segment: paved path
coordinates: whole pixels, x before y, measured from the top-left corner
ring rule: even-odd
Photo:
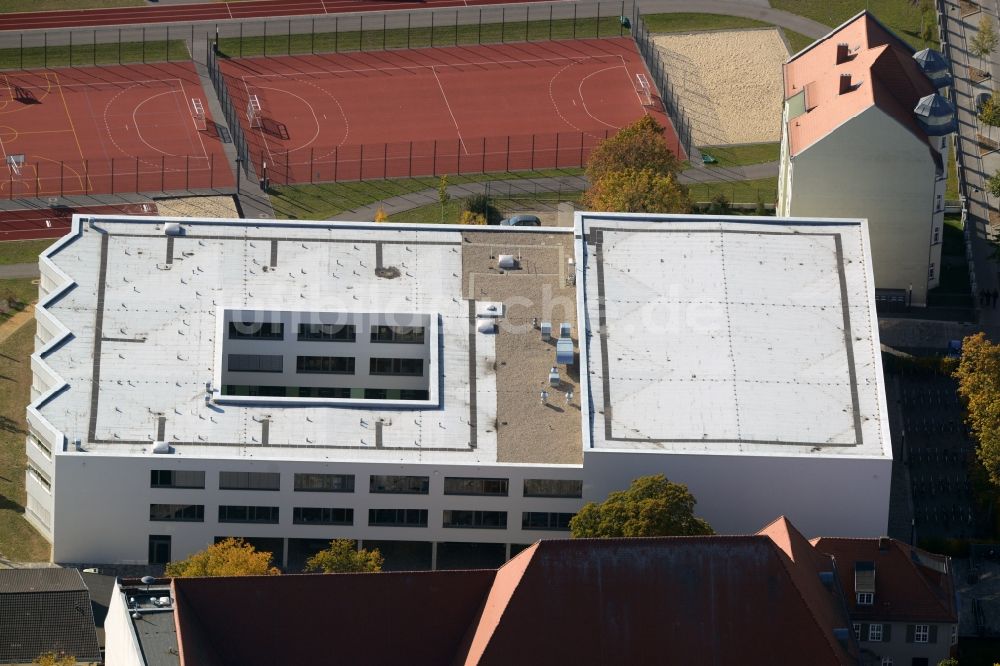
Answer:
[[[0,265],[0,279],[37,278],[40,274],[37,262],[35,263],[27,263]]]
[[[532,195],[541,192],[579,192],[589,187],[585,176],[564,176],[558,177],[522,179],[471,183],[448,186],[448,194],[456,199],[489,192],[492,196],[506,198]],[[408,194],[391,197],[351,210],[343,212],[329,219],[362,221],[373,219],[380,204],[387,215],[402,213],[422,206],[439,203],[437,188],[429,188]],[[779,164],[774,162],[740,167],[691,168],[683,172],[680,179],[684,184],[705,183],[723,183],[772,177],[778,174]]]
[[[1000,152],[980,157],[976,136],[979,132],[978,123],[974,110],[974,96],[981,91],[991,91],[1000,75],[1000,62],[996,53],[991,63],[992,77],[982,85],[973,84],[968,78],[967,67],[971,59],[975,66],[979,62],[969,55],[967,44],[976,33],[976,27],[984,14],[980,13],[960,19],[958,0],[944,0],[945,39],[955,81],[953,88],[959,123],[957,148],[962,154],[962,170],[963,192],[969,213],[967,223],[972,231],[970,238],[978,289],[1000,289],[997,261],[992,257],[992,242],[1000,236],[1000,225],[989,223],[989,210],[998,203],[990,201],[985,192],[985,180],[1000,167]],[[979,324],[984,328],[996,328],[1000,323],[1000,310],[991,308],[981,309]],[[993,16],[997,14],[996,4],[989,0],[981,4]]]

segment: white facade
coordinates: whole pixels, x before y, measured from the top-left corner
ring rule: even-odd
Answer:
[[[540,538],[566,537],[566,521],[585,503],[626,487],[637,476],[659,473],[688,484],[699,502],[697,512],[721,532],[751,532],[783,513],[811,535],[880,535],[886,530],[891,462],[866,227],[857,220],[803,220],[578,214],[575,229],[533,229],[179,220],[187,232],[168,241],[158,218],[75,218],[73,232],[43,256],[28,442],[27,518],[52,541],[55,562],[140,564],[184,557],[224,536],[266,541],[280,563],[300,565],[304,550],[330,538],[347,537],[369,544],[412,543],[425,546],[431,566],[453,545],[486,544],[502,557]],[[308,399],[219,395],[222,346],[280,345],[287,369],[302,348],[341,349],[340,342],[299,342],[287,328],[282,342],[227,340],[225,311],[230,308],[274,312],[345,312],[415,314],[429,318],[430,346],[408,345],[428,366],[429,401]],[[553,321],[578,321],[580,391],[538,405],[539,387],[546,386],[556,342],[541,342],[523,301],[543,297],[555,286],[577,296]],[[499,371],[528,357],[531,348],[544,350],[526,383]],[[370,275],[374,256],[401,269],[392,280]],[[516,255],[527,271],[497,271],[497,253]],[[614,313],[602,344],[599,312]],[[703,375],[702,390],[691,392],[688,373]],[[684,311],[680,328],[657,316]],[[499,311],[500,331],[479,325]],[[540,431],[522,428],[544,418],[556,419]],[[166,249],[172,267],[154,266]],[[281,372],[286,387],[303,378]],[[554,446],[558,438],[573,438],[568,449]]]
[[[782,139],[777,215],[781,217],[829,216],[868,219],[876,288],[906,291],[911,305],[924,306],[927,302],[927,291],[938,286],[940,275],[946,172],[941,166],[947,158],[947,137],[930,139],[935,148],[940,148],[940,159],[936,161],[927,144],[877,106],[871,106],[799,154],[789,156],[787,118]]]

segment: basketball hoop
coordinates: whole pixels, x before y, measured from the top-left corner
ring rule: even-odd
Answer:
[[[254,94],[249,97],[247,108],[247,115],[250,128],[261,128],[263,127],[261,114],[262,112],[260,101],[257,95]]]
[[[651,86],[645,74],[637,73],[636,76],[637,88],[637,92],[644,106],[654,106]]]
[[[198,131],[203,131],[207,130],[207,120],[202,100],[198,98],[191,98],[192,115],[195,126]]]
[[[24,154],[13,154],[7,156],[6,161],[8,166],[12,173],[18,176],[22,175],[22,170],[25,160]]]

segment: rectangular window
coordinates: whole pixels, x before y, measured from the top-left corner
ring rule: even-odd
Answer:
[[[371,475],[369,492],[374,493],[407,494],[428,494],[429,490],[429,477],[423,476],[387,476]]]
[[[428,511],[424,509],[369,509],[369,526],[376,526],[427,527]]]
[[[857,605],[861,606],[872,605],[874,596],[873,593],[867,592],[857,592],[856,595],[856,599]]]
[[[917,624],[914,628],[914,642],[919,643],[925,643],[929,642],[929,625],[923,624]]]
[[[277,524],[279,521],[279,507],[271,506],[249,506],[219,505],[218,520],[221,523],[262,523]]]
[[[391,375],[414,376],[423,376],[424,372],[424,360],[417,358],[376,358],[370,358],[369,375]]]
[[[28,473],[40,484],[48,491],[51,492],[51,482],[44,473],[34,467],[33,465],[29,464],[27,468]]]
[[[936,227],[935,227],[933,231],[933,243],[935,244],[939,242],[940,230],[940,228]]]
[[[868,640],[872,642],[881,642],[883,633],[882,630],[882,624],[869,624],[869,631]]]
[[[446,477],[444,481],[444,495],[473,495],[508,496],[508,479],[500,478],[451,477]]]
[[[373,400],[382,400],[387,399],[387,390],[383,389],[365,388],[364,391],[364,399]]]
[[[351,324],[342,325],[334,324],[298,324],[298,341],[332,341],[355,342],[356,338],[356,332],[355,325]]]
[[[171,535],[150,535],[148,539],[148,561],[149,565],[165,564],[171,561]]]
[[[279,340],[283,339],[283,323],[241,322],[230,321],[228,329],[228,335],[229,339],[248,339]]]
[[[353,509],[349,508],[307,507],[294,507],[293,512],[293,524],[341,525],[353,525]]]
[[[881,659],[880,666],[893,666],[893,661],[891,657],[882,657]]]
[[[351,398],[351,389],[346,387],[298,387],[298,397],[342,398]]]
[[[958,625],[953,625],[951,631],[950,645],[957,645],[957,635]]]
[[[294,476],[294,490],[306,492],[354,492],[355,475],[337,474],[297,473]]]
[[[551,497],[582,498],[582,480],[532,479],[524,479],[523,493],[524,497]]]
[[[149,519],[153,521],[204,522],[204,505],[170,504],[150,504]]]
[[[48,446],[45,444],[43,439],[39,437],[33,432],[29,431],[28,438],[37,449],[41,451],[46,458],[51,459],[52,453]]]
[[[481,511],[459,510],[444,510],[443,515],[443,528],[450,528],[507,529],[507,513],[503,511]]]
[[[151,477],[150,484],[151,488],[168,488],[201,489],[205,488],[205,471],[169,470],[151,470],[151,471]]]
[[[426,390],[400,389],[399,399],[404,400],[429,400],[429,392]]]
[[[935,267],[934,263],[930,263],[929,265],[928,272],[928,279],[934,279],[935,271]]]
[[[853,623],[853,629],[855,636],[857,640],[861,640],[861,624],[859,623]]]
[[[312,374],[354,374],[355,370],[355,357],[325,356],[297,356],[296,369],[297,373]]]
[[[283,371],[283,357],[278,355],[228,354],[228,372],[274,372],[279,373]]]
[[[423,344],[425,337],[423,327],[383,326],[373,326],[371,330],[371,342],[409,343],[417,344]]]
[[[568,531],[570,519],[576,514],[570,513],[540,512],[522,512],[522,529],[527,530],[537,530]]]
[[[219,488],[225,490],[258,490],[275,491],[280,490],[280,473],[250,472],[239,472],[219,471]]]

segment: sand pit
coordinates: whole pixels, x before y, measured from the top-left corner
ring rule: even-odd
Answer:
[[[201,197],[186,197],[159,199],[155,201],[160,216],[177,217],[224,218],[238,218],[239,214],[232,196],[203,196]]]
[[[716,31],[654,36],[654,41],[663,56],[671,84],[692,126],[692,143],[697,146],[771,142],[780,141],[783,96],[782,65],[789,55],[778,29],[768,29]]]

